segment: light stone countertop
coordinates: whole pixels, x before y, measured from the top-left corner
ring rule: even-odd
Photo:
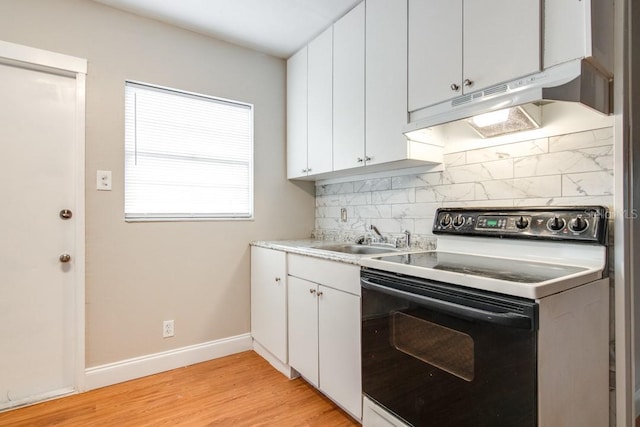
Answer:
[[[367,254],[352,254],[326,250],[323,250],[319,247],[340,244],[344,244],[344,242],[336,242],[324,240],[304,239],[300,240],[261,241],[255,241],[250,244],[253,246],[276,250],[323,259],[351,264],[360,265],[360,259],[388,255],[395,255],[419,251],[424,251],[414,248],[400,251],[396,250],[391,250],[387,253]]]

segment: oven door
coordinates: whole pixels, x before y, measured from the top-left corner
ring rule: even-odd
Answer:
[[[421,279],[403,277],[364,268],[361,276],[362,294],[362,366],[363,392],[370,398],[406,422],[415,426],[459,427],[470,426],[536,426],[537,413],[536,366],[537,304],[530,300],[477,291]]]

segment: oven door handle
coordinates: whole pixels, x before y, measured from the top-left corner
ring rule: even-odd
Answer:
[[[371,282],[369,279],[361,278],[361,284],[363,288],[368,289],[413,302],[423,307],[454,316],[486,322],[512,328],[523,329],[532,329],[533,323],[533,319],[528,316],[516,313],[508,312],[493,312],[422,295],[412,293],[392,288]]]

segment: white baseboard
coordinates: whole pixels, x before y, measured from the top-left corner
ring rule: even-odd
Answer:
[[[227,338],[148,355],[85,369],[85,390],[90,390],[178,368],[218,358],[252,349],[252,339],[249,333]]]

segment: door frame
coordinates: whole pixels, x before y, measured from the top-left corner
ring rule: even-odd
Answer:
[[[0,40],[0,64],[14,65],[22,68],[38,70],[74,78],[76,83],[76,110],[74,144],[74,166],[75,192],[74,222],[75,242],[74,265],[72,281],[74,291],[73,348],[74,383],[76,392],[85,391],[85,111],[87,60],[80,58],[21,45]]]

